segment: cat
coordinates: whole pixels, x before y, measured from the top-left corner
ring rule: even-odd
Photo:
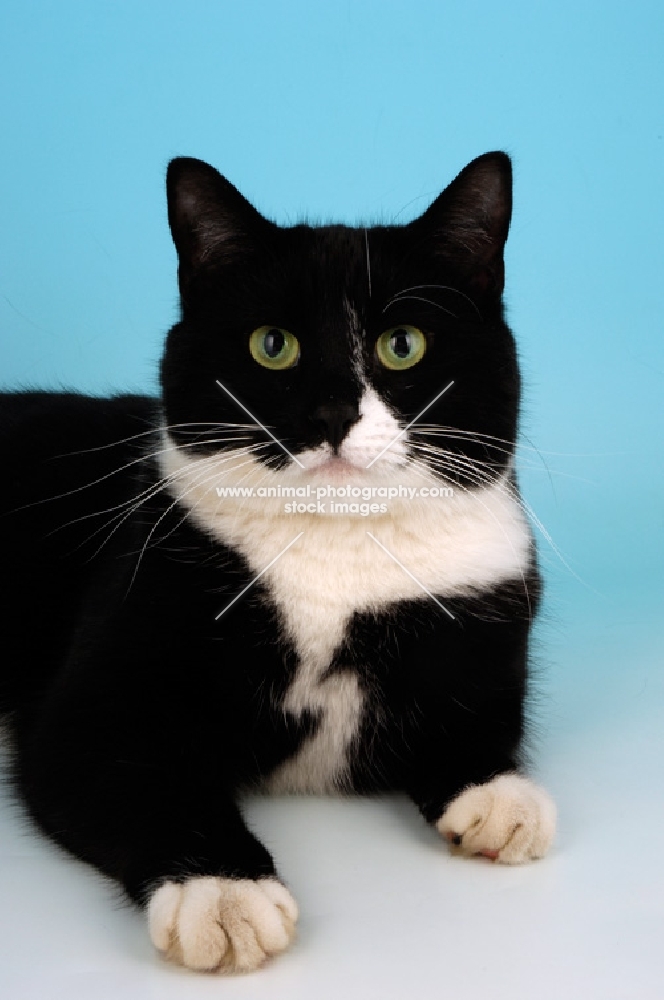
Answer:
[[[192,970],[251,971],[292,942],[299,912],[269,853],[245,825],[237,801],[248,790],[287,793],[405,792],[455,852],[510,864],[541,858],[551,845],[557,820],[553,800],[523,772],[530,632],[542,590],[534,541],[518,492],[514,463],[520,388],[515,342],[503,316],[504,248],[511,217],[511,162],[505,153],[491,152],[471,161],[420,217],[406,225],[281,227],[267,220],[214,168],[190,157],[172,160],[167,173],[168,217],[178,257],[181,318],[169,332],[160,368],[161,398],[24,391],[0,396],[4,515],[0,520],[4,581],[2,628],[7,651],[0,681],[0,701],[12,742],[12,781],[30,816],[46,835],[114,881],[147,913],[149,933],[158,950]]]

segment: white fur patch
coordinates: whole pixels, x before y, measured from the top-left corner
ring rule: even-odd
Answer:
[[[306,741],[296,756],[287,760],[271,774],[265,783],[266,790],[274,793],[311,791],[321,793],[338,791],[343,789],[349,749],[358,730],[362,712],[363,698],[355,672],[337,673],[320,680],[321,671],[316,659],[303,660],[282,706],[298,718],[304,711],[321,712],[321,721],[314,737]]]
[[[298,914],[297,905],[286,888],[277,879],[241,880],[213,877],[195,877],[181,884],[168,882],[158,888],[152,896],[148,906],[148,923],[150,935],[154,945],[171,959],[191,969],[202,971],[247,972],[256,969],[270,956],[284,951],[293,940]]]
[[[216,486],[271,487],[318,485],[441,487],[441,479],[409,463],[405,438],[394,441],[401,425],[371,388],[361,398],[360,418],[344,440],[339,457],[343,465],[333,463],[327,445],[299,454],[304,470],[295,464],[276,472],[242,451],[199,459],[191,458],[165,435],[159,473],[169,479],[169,491],[189,510],[192,520],[207,534],[240,552],[256,576],[302,531],[302,535],[261,578],[282,617],[285,629],[298,654],[299,668],[283,708],[297,715],[308,709],[323,716],[317,733],[295,760],[286,763],[272,778],[271,787],[279,790],[325,792],[342,788],[347,774],[347,752],[362,715],[362,695],[354,674],[349,672],[322,679],[354,612],[379,612],[404,599],[430,600],[423,588],[441,598],[473,594],[523,576],[529,564],[531,541],[530,529],[506,477],[479,490],[455,489],[453,497],[388,500],[388,511],[367,516],[285,512],[284,498],[218,497]],[[367,470],[366,465],[390,443],[386,453]],[[374,535],[398,563],[383,551],[368,534]]]
[[[350,357],[352,369],[361,385],[364,381],[364,367],[365,369],[363,334],[358,312],[348,298],[344,296],[344,302],[343,302],[349,337]]]
[[[436,824],[438,830],[461,853],[468,856],[482,855],[506,864],[517,864],[543,857],[547,852],[554,838],[556,825],[556,807],[548,793],[525,777],[515,774],[503,774],[484,784],[467,788],[448,807]]]

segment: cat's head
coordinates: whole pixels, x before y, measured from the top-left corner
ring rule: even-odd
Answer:
[[[472,161],[418,219],[408,224],[364,227],[295,225],[283,228],[267,220],[214,168],[193,158],[173,159],[167,177],[169,221],[178,254],[182,315],[169,335],[161,369],[165,421],[170,438],[183,458],[219,457],[218,470],[246,478],[281,476],[370,481],[419,477],[441,479],[472,488],[505,473],[510,461],[517,424],[519,381],[514,341],[503,317],[504,250],[511,214],[511,167],[507,155],[493,151]]]

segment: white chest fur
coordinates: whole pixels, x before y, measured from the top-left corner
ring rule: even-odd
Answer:
[[[441,500],[392,501],[387,512],[364,517],[285,513],[282,499],[269,508],[238,498],[219,498],[213,486],[234,481],[228,466],[220,462],[215,479],[214,460],[188,458],[166,438],[160,471],[170,479],[170,491],[189,509],[191,518],[207,533],[242,553],[253,573],[258,574],[301,532],[301,536],[262,576],[298,654],[299,668],[285,699],[284,710],[298,715],[307,709],[321,715],[316,735],[269,779],[269,789],[277,791],[331,791],[343,785],[349,748],[362,716],[362,694],[354,672],[324,676],[354,611],[379,611],[400,600],[418,598],[428,601],[427,590],[441,599],[490,589],[505,580],[519,578],[526,570],[530,554],[530,532],[518,502],[504,480],[482,489],[458,492]],[[264,465],[243,458],[242,482],[266,482]]]

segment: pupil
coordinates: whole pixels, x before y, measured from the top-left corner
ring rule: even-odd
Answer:
[[[266,333],[264,340],[264,349],[267,356],[271,358],[276,357],[283,351],[285,340],[283,333],[277,329],[272,329]]]
[[[410,336],[406,330],[398,330],[391,336],[391,346],[394,354],[400,358],[405,358],[409,356],[410,352]]]

